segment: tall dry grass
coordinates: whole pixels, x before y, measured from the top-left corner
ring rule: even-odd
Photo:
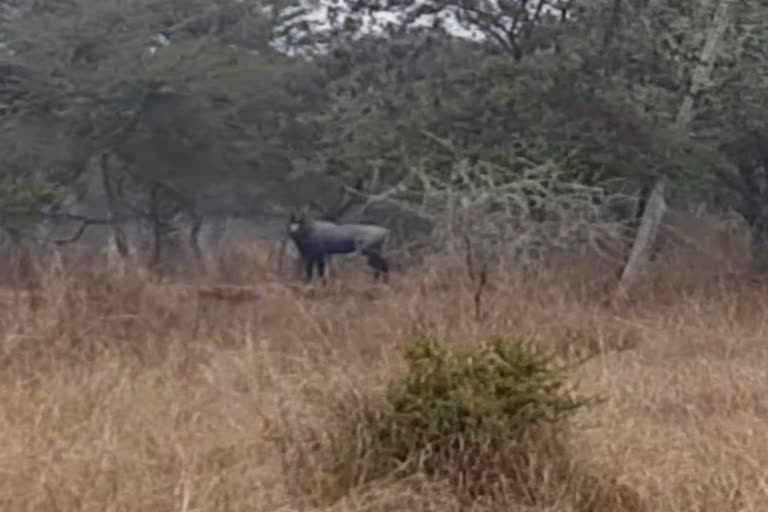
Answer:
[[[438,336],[450,343],[471,343],[493,334],[526,334],[559,353],[590,353],[596,356],[573,377],[580,392],[602,396],[602,403],[577,415],[569,443],[576,467],[589,470],[594,493],[604,493],[587,508],[596,511],[768,511],[768,372],[768,290],[726,279],[714,264],[693,265],[691,255],[666,253],[637,302],[622,310],[610,309],[601,300],[609,271],[571,261],[560,274],[524,275],[510,269],[492,274],[481,321],[474,318],[472,288],[459,264],[445,261],[394,276],[390,286],[372,285],[367,274],[342,268],[327,286],[305,286],[270,273],[263,252],[231,260],[226,274],[254,287],[254,300],[236,301],[198,293],[209,284],[191,280],[159,281],[134,268],[118,270],[91,262],[84,268],[69,263],[49,269],[38,290],[5,290],[0,311],[0,509],[10,511],[262,511],[323,509],[341,511],[436,510],[574,510],[568,496],[536,509],[507,500],[461,502],[444,483],[420,479],[380,482],[355,489],[335,503],[318,503],[313,489],[295,486],[297,476],[323,467],[312,444],[335,425],[331,405],[346,391],[376,394],[405,370],[399,349],[416,321],[430,321]],[[618,505],[617,494],[633,495],[634,505]]]

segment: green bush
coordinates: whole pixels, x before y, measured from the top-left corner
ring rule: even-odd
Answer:
[[[22,219],[33,219],[40,215],[43,206],[52,203],[56,198],[56,194],[50,184],[38,178],[32,177],[17,178],[13,177],[2,177],[0,181],[0,213],[6,221]]]
[[[460,494],[473,497],[498,493],[527,502],[540,502],[567,478],[572,469],[563,440],[563,420],[570,414],[588,404],[588,400],[575,398],[565,389],[566,368],[555,365],[551,358],[540,353],[526,340],[496,338],[468,350],[449,349],[423,333],[411,341],[405,352],[408,368],[404,377],[392,383],[385,394],[375,399],[360,393],[345,397],[337,403],[336,417],[341,428],[331,433],[324,432],[325,466],[320,491],[324,498],[336,500],[355,487],[374,481],[425,476],[449,482]]]

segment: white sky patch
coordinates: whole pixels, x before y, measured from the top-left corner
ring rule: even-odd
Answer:
[[[312,32],[321,33],[332,30],[330,19],[331,8],[336,10],[336,26],[343,26],[345,20],[349,15],[349,10],[344,3],[331,0],[322,1],[318,3],[311,0],[303,0],[300,6],[284,9],[284,14],[291,14],[304,8],[308,10],[307,14],[290,20],[292,25],[304,20],[310,27]],[[464,28],[458,21],[455,14],[449,10],[445,10],[437,15],[422,15],[411,24],[412,27],[428,27],[432,25],[436,17],[440,19],[445,29],[450,35],[479,42],[486,38],[480,30]],[[386,35],[386,26],[390,24],[400,24],[405,16],[402,12],[386,11],[380,11],[370,14],[359,16],[361,23],[355,38],[359,38],[371,35]],[[296,49],[292,48],[284,39],[279,38],[275,41],[275,45],[279,50],[292,54],[296,53]],[[326,49],[319,45],[313,50],[322,52]],[[308,34],[295,33],[299,36]],[[408,11],[412,10],[416,7],[410,7]]]

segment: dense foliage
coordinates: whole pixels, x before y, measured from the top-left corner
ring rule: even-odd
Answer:
[[[182,214],[197,220],[207,215],[264,212],[310,203],[330,207],[344,188],[364,180],[367,192],[393,208],[435,224],[448,208],[446,198],[469,193],[489,198],[483,211],[490,216],[505,204],[526,204],[527,220],[535,219],[536,192],[498,193],[508,185],[532,180],[529,169],[547,167],[563,182],[597,188],[592,198],[603,221],[631,221],[633,208],[614,208],[616,195],[633,194],[662,175],[669,177],[681,206],[694,199],[739,212],[760,239],[767,239],[768,127],[763,88],[768,75],[768,6],[758,1],[632,1],[388,2],[339,0],[322,6],[262,0],[198,2],[171,0],[101,1],[77,0],[10,4],[2,19],[4,44],[0,74],[3,174],[32,177],[75,196],[95,160],[101,162],[112,216],[129,214],[163,227]],[[702,55],[711,49],[716,57],[701,86],[692,77],[702,70]],[[691,99],[691,122],[680,124],[681,105]],[[725,34],[715,48],[707,49],[709,34],[721,29]],[[539,221],[570,216],[552,207]]]

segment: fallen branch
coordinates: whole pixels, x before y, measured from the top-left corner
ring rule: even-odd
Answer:
[[[251,301],[260,299],[261,297],[257,290],[249,287],[226,285],[217,285],[198,289],[198,295],[202,298],[206,298],[237,302]]]

